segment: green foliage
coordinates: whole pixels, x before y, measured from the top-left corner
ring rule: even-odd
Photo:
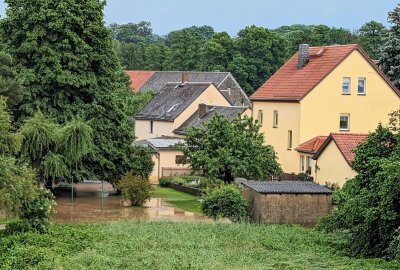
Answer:
[[[24,201],[21,208],[21,212],[18,219],[10,222],[6,225],[5,233],[8,234],[22,233],[31,231],[40,233],[44,233],[48,232],[51,223],[50,219],[54,210],[53,208],[55,205],[54,197],[50,191],[46,189],[37,188],[35,191],[35,194],[32,200]]]
[[[122,190],[122,194],[125,200],[129,200],[132,206],[139,206],[143,205],[146,201],[150,199],[150,193],[152,188],[148,178],[143,178],[142,176],[138,176],[131,173],[126,174],[128,175],[123,176],[120,182],[119,181],[118,187]]]
[[[152,171],[153,171],[154,163],[152,159],[152,154],[148,148],[141,146],[134,146],[133,148],[132,157],[131,172],[135,175],[140,176],[146,179],[148,179]]]
[[[168,177],[164,177],[160,178],[159,183],[160,186],[164,187],[168,187],[172,182],[172,181],[176,178],[172,176]]]
[[[400,87],[400,59],[397,57],[400,53],[400,5],[399,3],[393,11],[389,12],[388,19],[391,25],[388,31],[382,49],[382,53],[380,59],[379,64],[382,70],[391,80],[397,87]]]
[[[29,94],[16,109],[17,120],[21,122],[39,109],[46,115],[54,119],[57,124],[63,124],[79,114],[84,121],[90,121],[93,132],[94,147],[91,155],[86,155],[82,161],[81,173],[89,177],[107,180],[115,180],[130,170],[133,133],[131,117],[127,103],[131,95],[127,78],[123,72],[113,47],[111,31],[104,26],[103,10],[105,1],[85,1],[69,0],[53,1],[7,0],[7,16],[0,21],[0,33],[8,51],[12,56],[21,79]]]
[[[188,157],[188,161],[192,168],[197,171],[203,171],[206,177],[213,179],[222,179],[226,182],[232,182],[236,176],[251,179],[265,179],[281,171],[280,167],[277,161],[276,154],[271,146],[265,146],[263,134],[259,132],[260,126],[250,118],[237,118],[231,123],[228,119],[221,115],[215,115],[211,120],[200,127],[189,130],[186,140],[186,144],[181,146],[182,152]]]
[[[68,169],[64,160],[64,156],[54,153],[50,151],[44,158],[42,161],[43,175],[46,181],[47,180],[51,180],[65,176],[65,175],[68,170]]]
[[[0,155],[11,155],[19,152],[21,145],[21,136],[18,134],[13,132],[13,128],[10,114],[7,110],[6,102],[5,98],[0,96]]]
[[[247,216],[247,202],[243,197],[240,189],[239,189],[233,185],[221,185],[219,188],[209,189],[203,197],[202,206],[202,210],[205,215],[212,218],[216,220],[220,218],[227,218],[233,222],[238,222],[245,221]]]
[[[0,43],[0,96],[6,97],[9,105],[15,105],[19,103],[22,99],[24,95],[24,89],[21,84],[20,77],[14,68],[14,64],[11,56],[2,50],[2,47]]]
[[[400,172],[399,168],[400,164],[400,135],[391,133],[389,129],[379,126],[375,131],[369,135],[367,141],[360,145],[356,151],[356,156],[352,164],[353,169],[357,171],[358,175],[354,179],[347,181],[343,188],[335,193],[335,201],[338,210],[321,223],[321,227],[330,230],[343,231],[348,233],[348,247],[351,253],[355,255],[372,256],[387,256],[391,255],[388,249],[396,237],[396,231],[400,226]]]
[[[381,48],[384,43],[384,38],[386,34],[387,30],[384,25],[375,21],[371,21],[364,24],[358,31],[358,41],[360,45],[368,54],[372,59],[379,59],[381,55]]]
[[[151,196],[156,198],[160,198],[167,203],[179,209],[186,211],[197,213],[201,213],[201,206],[198,197],[182,192],[176,190],[171,188],[163,187],[155,187],[152,191]]]

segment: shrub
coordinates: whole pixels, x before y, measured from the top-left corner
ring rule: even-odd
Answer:
[[[202,206],[202,210],[205,215],[214,219],[215,220],[219,218],[227,218],[234,222],[238,222],[246,220],[247,210],[247,202],[243,197],[241,191],[236,187],[232,185],[223,185],[219,187],[214,189],[208,189],[203,197]]]
[[[168,187],[172,182],[174,178],[175,177],[170,176],[172,177],[164,177],[160,178],[159,182],[160,186],[164,187]]]
[[[143,205],[145,201],[150,199],[151,185],[148,179],[140,176],[134,175],[131,172],[123,176],[119,184],[119,188],[122,190],[122,194],[125,200],[129,200],[132,206],[139,206]]]
[[[53,195],[50,191],[46,189],[38,188],[35,192],[35,197],[31,200],[23,202],[21,209],[21,213],[18,219],[12,221],[7,224],[5,232],[7,234],[11,234],[32,231],[40,233],[46,233],[51,225],[50,219],[53,212],[53,208],[55,204]]]

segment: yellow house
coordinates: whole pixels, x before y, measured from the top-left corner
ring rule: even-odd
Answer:
[[[153,151],[152,159],[155,164],[153,171],[150,177],[151,183],[157,183],[161,177],[175,175],[190,174],[192,171],[187,164],[182,152],[177,147],[179,143],[184,143],[184,137],[187,133],[187,130],[192,127],[197,127],[206,122],[216,113],[221,114],[231,120],[239,116],[251,115],[251,111],[248,107],[232,106],[224,95],[211,83],[172,83],[166,85],[135,117],[135,135],[137,139],[136,144],[148,147]]]
[[[352,169],[351,164],[355,156],[355,148],[368,138],[368,134],[340,133],[331,133],[317,151],[314,156],[316,169],[313,172],[314,181],[321,184],[331,183],[335,183],[342,187],[346,180],[354,177],[358,174]]]
[[[277,152],[279,160],[285,173],[299,173],[308,169],[315,172],[315,166],[312,159],[313,153],[304,153],[296,151],[297,147],[319,136],[325,136],[331,133],[367,133],[374,130],[380,121],[384,124],[388,122],[388,113],[397,109],[400,104],[400,92],[358,45],[343,45],[316,47],[310,47],[303,43],[296,54],[284,65],[262,86],[250,98],[253,103],[253,114],[262,126],[261,130],[265,135],[265,143],[272,145]],[[344,169],[337,166],[337,172]],[[323,169],[319,171],[320,175]]]

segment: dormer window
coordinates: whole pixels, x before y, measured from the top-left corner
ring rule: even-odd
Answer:
[[[345,95],[350,95],[351,87],[351,78],[349,77],[343,77],[342,86],[342,94]]]
[[[364,77],[359,77],[358,80],[358,95],[365,95],[366,93],[366,78]]]

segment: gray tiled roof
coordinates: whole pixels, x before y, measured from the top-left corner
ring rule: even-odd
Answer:
[[[140,91],[147,90],[151,90],[157,92],[161,91],[164,86],[169,83],[178,83],[182,82],[182,76],[185,72],[188,76],[188,82],[207,82],[214,83],[217,87],[229,74],[229,72],[194,72],[190,71],[186,72],[182,71],[156,71],[152,77],[138,90]]]
[[[136,141],[135,143],[136,145],[140,145],[146,147],[150,147],[154,149],[154,150],[165,149],[176,149],[178,144],[186,142],[184,141],[186,140],[179,138],[166,136],[162,136],[162,137],[153,138],[144,140]]]
[[[154,120],[173,121],[177,117],[199,96],[212,84],[210,83],[171,83],[166,85],[135,117],[137,119],[149,119]]]
[[[325,187],[309,181],[256,181],[250,180],[248,181],[241,181],[242,184],[260,193],[265,194],[331,194],[332,192],[331,190]]]
[[[186,121],[179,127],[173,132],[181,135],[186,135],[189,128],[194,127],[198,127],[210,120],[217,113],[222,115],[226,117],[231,121],[235,118],[239,116],[248,108],[246,107],[234,107],[218,106],[206,105],[206,113],[203,117],[199,118],[199,112],[198,110]]]

